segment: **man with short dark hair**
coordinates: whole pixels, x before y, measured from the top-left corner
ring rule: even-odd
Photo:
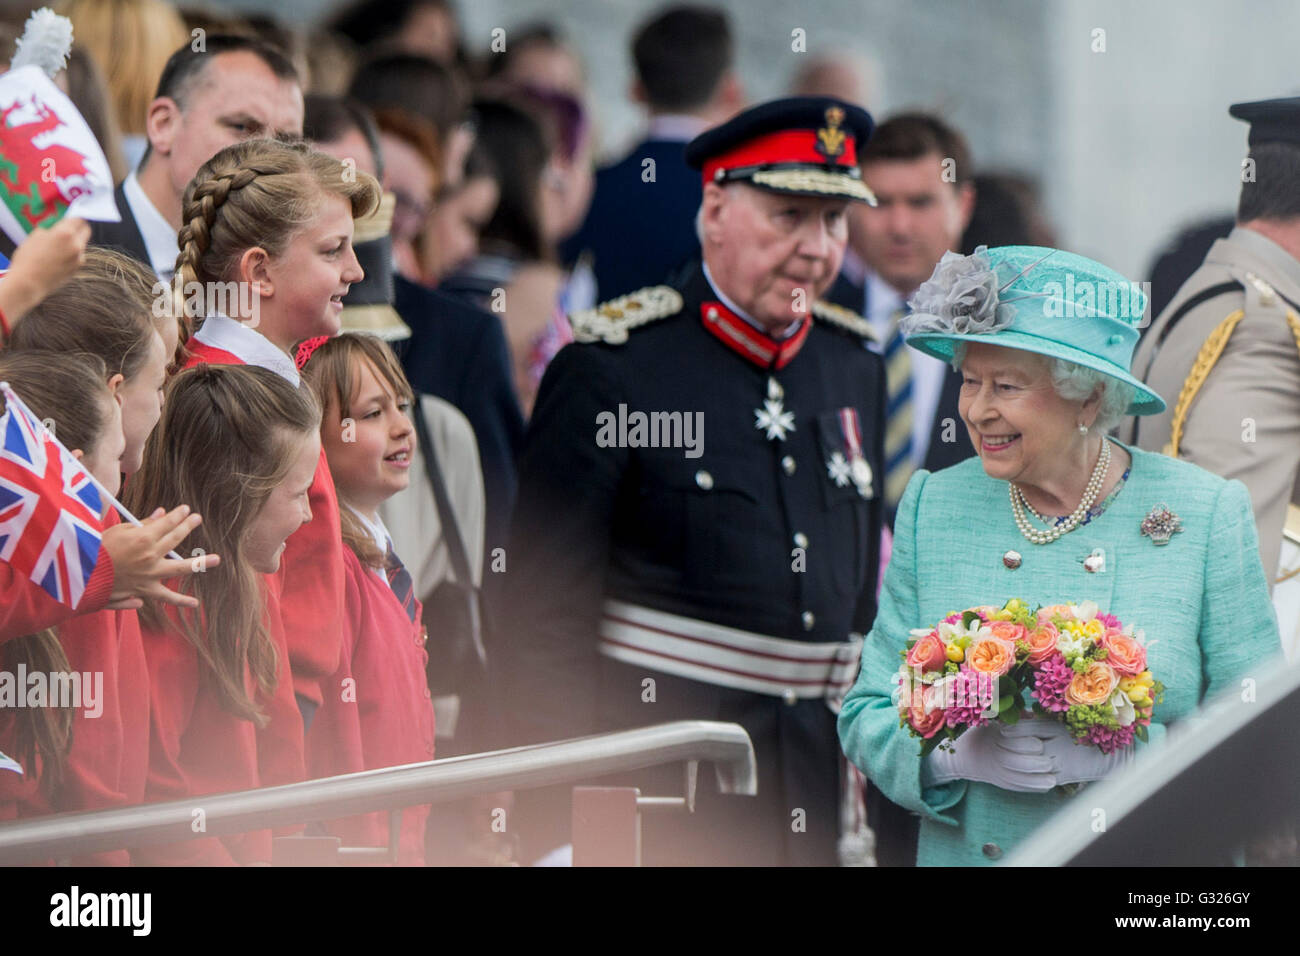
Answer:
[[[855,209],[848,254],[838,287],[828,298],[862,312],[877,334],[890,376],[889,433],[886,444],[885,499],[891,515],[913,470],[923,467],[932,471],[957,463],[972,453],[956,411],[961,378],[942,362],[905,347],[898,326],[908,300],[947,251],[957,251],[974,207],[973,170],[963,135],[938,118],[924,113],[899,114],[882,123],[860,157],[864,179],[877,197],[877,206]]]
[[[280,50],[256,38],[220,34],[207,36],[200,51],[188,45],[173,53],[165,66],[145,122],[149,142],[140,165],[118,188],[115,194],[122,222],[92,224],[92,245],[112,246],[150,265],[161,278],[170,279],[178,252],[176,236],[181,226],[181,204],[185,188],[203,163],[229,144],[261,136],[302,137],[303,97],[295,67]]]
[[[1297,577],[1280,584],[1282,572],[1297,568],[1300,550],[1283,542],[1294,534],[1288,512],[1300,505],[1300,97],[1235,104],[1229,113],[1251,124],[1235,228],[1211,247],[1201,267],[1190,277],[1143,336],[1134,360],[1133,371],[1168,401],[1165,413],[1129,422],[1123,433],[1141,448],[1180,456],[1221,476],[1245,482],[1252,498],[1264,567],[1271,574],[1285,557],[1274,592],[1284,644],[1295,648],[1297,597],[1287,598],[1283,592],[1297,585]]]
[[[582,227],[562,245],[565,260],[574,261],[585,251],[591,255],[599,296],[608,299],[665,279],[672,271],[700,254],[693,223],[702,196],[699,175],[688,167],[682,155],[685,143],[706,129],[726,120],[742,106],[742,93],[733,69],[733,41],[726,13],[705,7],[679,6],[658,14],[639,29],[631,45],[636,74],[631,97],[646,108],[650,120],[646,137],[621,161],[598,172],[591,206]]]

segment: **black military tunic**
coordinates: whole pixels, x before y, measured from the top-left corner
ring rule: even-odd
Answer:
[[[520,490],[507,563],[508,635],[496,655],[508,672],[506,705],[522,740],[547,740],[681,719],[736,721],[748,729],[759,765],[759,798],[702,796],[698,818],[672,824],[692,834],[690,852],[659,856],[651,819],[645,837],[646,860],[834,864],[839,824],[840,762],[834,714],[825,700],[735,689],[612,659],[597,652],[603,603],[609,599],[789,641],[838,643],[868,631],[874,614],[879,558],[885,381],[881,357],[863,347],[866,324],[843,309],[817,307],[801,329],[801,342],[761,365],[753,350],[706,327],[723,307],[698,265],[680,286],[680,311],[642,323],[635,310],[676,295],[662,286],[593,313],[606,338],[627,340],[570,344],[557,355],[544,376],[520,461]],[[678,412],[703,428],[693,447],[644,447],[652,436],[627,427],[637,413]],[[680,771],[648,787],[680,783]],[[855,444],[863,460],[849,469]]]

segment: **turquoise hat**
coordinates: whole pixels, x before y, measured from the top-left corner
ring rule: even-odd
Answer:
[[[950,363],[957,342],[978,342],[1027,351],[1076,363],[1134,387],[1138,391],[1125,413],[1131,415],[1157,414],[1167,408],[1163,399],[1129,372],[1148,298],[1137,284],[1095,261],[1061,250],[1031,246],[1010,246],[991,249],[980,247],[967,257],[947,252],[929,280],[920,286],[908,304],[911,310],[902,326],[908,346]]]

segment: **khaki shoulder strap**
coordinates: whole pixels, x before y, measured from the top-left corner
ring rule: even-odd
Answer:
[[[1163,450],[1164,455],[1178,457],[1182,435],[1191,405],[1223,352],[1231,335],[1245,315],[1244,310],[1238,309],[1221,321],[1210,334],[1198,352],[1189,374],[1180,391],[1171,420],[1170,440]],[[1276,300],[1278,294],[1263,280],[1247,272],[1247,278],[1260,293],[1262,302],[1269,303]],[[1300,318],[1292,308],[1288,307],[1284,314],[1300,351]]]

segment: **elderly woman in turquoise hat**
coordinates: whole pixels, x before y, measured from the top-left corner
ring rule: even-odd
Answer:
[[[963,375],[959,409],[978,457],[938,472],[913,474],[897,510],[893,549],[874,626],[864,645],[860,673],[840,712],[838,727],[844,752],[892,801],[920,815],[919,865],[990,864],[1019,843],[1079,788],[1129,763],[1135,747],[1160,746],[1168,725],[1193,712],[1202,700],[1266,668],[1280,647],[1246,488],[1190,464],[1123,445],[1106,436],[1122,416],[1158,413],[1165,403],[1128,371],[1146,299],[1134,284],[1097,262],[1062,251],[1035,247],[1003,247],[962,256],[948,253],[914,296],[905,330],[908,345],[952,363]],[[899,724],[897,675],[911,629],[929,628],[956,610],[1003,603],[1014,597],[1042,606],[1088,602],[1145,632],[1147,667],[1166,687],[1144,742],[1106,754],[1092,745],[1076,743],[1060,721],[1028,714],[1014,726],[992,721],[921,757],[919,741]]]

